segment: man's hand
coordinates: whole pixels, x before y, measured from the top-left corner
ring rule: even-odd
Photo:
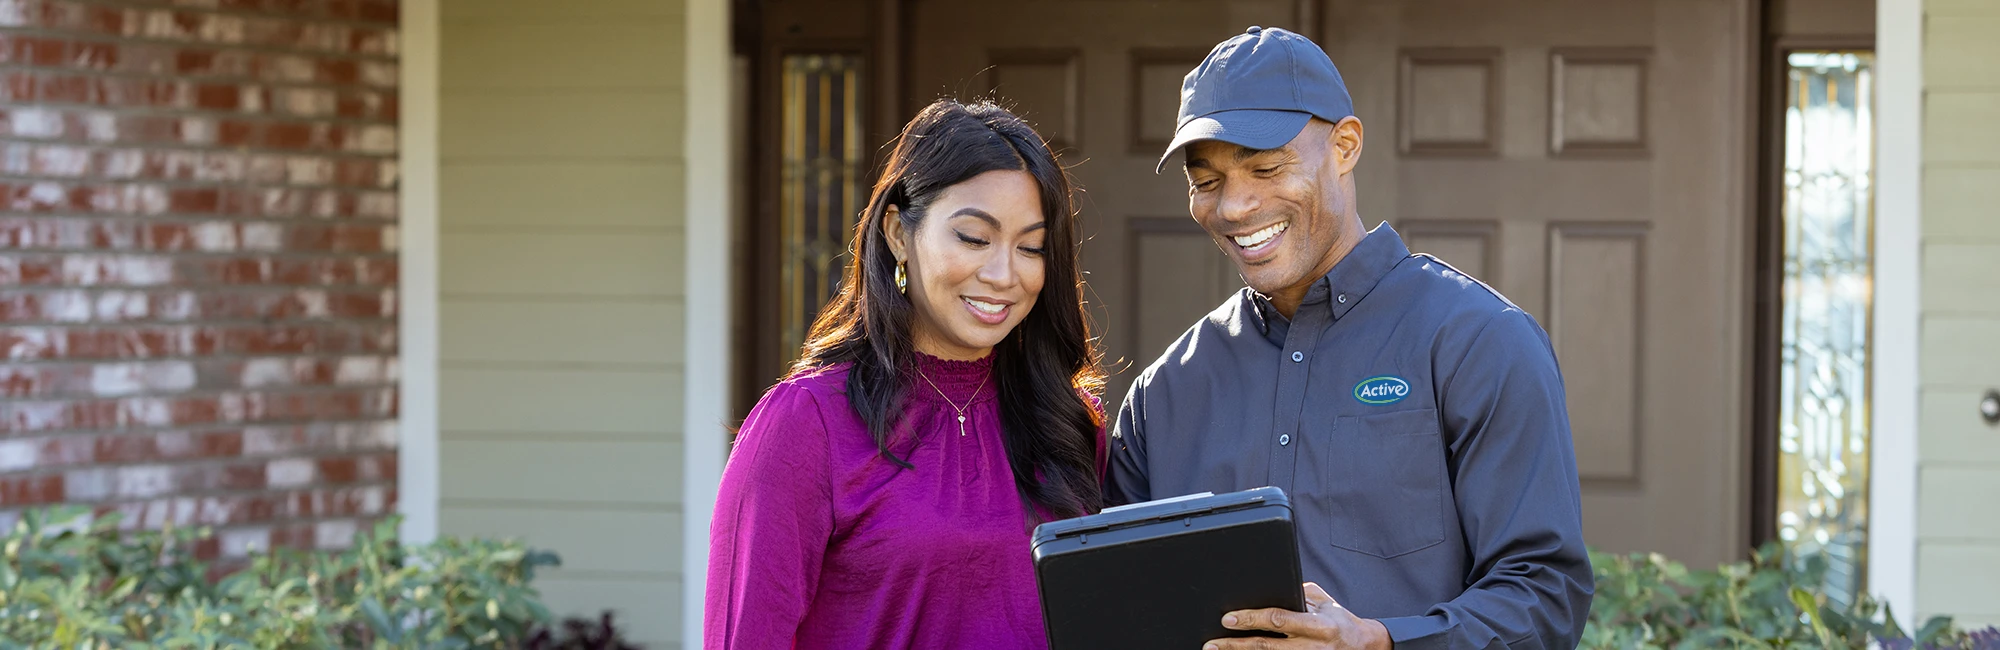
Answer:
[[[1276,632],[1287,636],[1283,639],[1263,638],[1216,639],[1207,643],[1203,650],[1391,650],[1392,644],[1386,628],[1378,621],[1359,618],[1340,605],[1316,583],[1304,583],[1307,612],[1301,613],[1277,608],[1231,612],[1223,617],[1224,626],[1233,630]]]

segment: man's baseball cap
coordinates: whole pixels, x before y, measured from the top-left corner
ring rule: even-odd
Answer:
[[[1254,27],[1217,45],[1200,64],[1184,77],[1175,135],[1155,170],[1163,170],[1168,158],[1187,145],[1201,140],[1219,140],[1258,150],[1281,147],[1297,136],[1314,116],[1334,123],[1353,115],[1352,101],[1340,74],[1323,50],[1308,39],[1287,29]]]

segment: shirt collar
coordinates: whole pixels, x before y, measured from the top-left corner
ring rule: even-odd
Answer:
[[[1334,266],[1326,275],[1315,281],[1300,305],[1300,309],[1326,307],[1335,321],[1343,317],[1374,289],[1384,276],[1410,254],[1406,244],[1389,224],[1385,222],[1366,234],[1363,240]],[[1252,301],[1250,312],[1262,334],[1272,336],[1274,325],[1281,340],[1289,324],[1264,295],[1253,291],[1245,291]]]

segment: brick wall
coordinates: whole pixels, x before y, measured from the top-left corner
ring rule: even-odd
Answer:
[[[249,545],[340,546],[358,526],[395,509],[397,4],[389,0],[0,0],[0,355],[0,525],[27,507],[71,501],[124,512],[128,526],[210,525],[219,533],[204,551],[229,557]]]

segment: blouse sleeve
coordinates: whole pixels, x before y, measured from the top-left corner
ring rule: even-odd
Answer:
[[[814,597],[834,523],[828,464],[827,435],[816,398],[804,388],[788,383],[778,385],[755,406],[739,432],[734,450],[724,470],[712,522],[704,620],[704,647],[710,650],[789,649]]]

